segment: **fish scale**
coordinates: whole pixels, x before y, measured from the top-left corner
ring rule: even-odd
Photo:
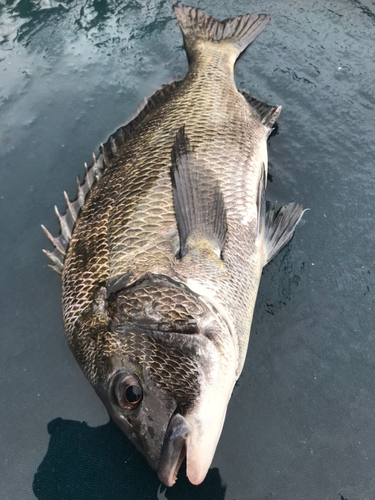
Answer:
[[[265,14],[249,14],[220,22],[197,9],[178,5],[175,9],[190,60],[189,71],[184,79],[165,85],[141,105],[136,115],[107,141],[86,171],[83,183],[78,182],[77,200],[67,200],[67,213],[59,217],[61,233],[56,239],[44,229],[56,250],[47,253],[56,271],[61,272],[64,328],[69,345],[82,369],[116,422],[158,473],[165,485],[172,486],[184,456],[187,461],[187,475],[192,483],[199,484],[207,473],[221,432],[229,399],[235,382],[241,373],[247,349],[254,306],[262,268],[290,239],[303,211],[300,205],[291,204],[278,210],[274,206],[265,214],[265,195],[267,172],[267,138],[281,110],[280,106],[270,106],[235,88],[233,66],[238,56],[260,33],[270,18]]]

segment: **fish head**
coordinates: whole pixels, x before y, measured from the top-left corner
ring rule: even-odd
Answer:
[[[106,367],[101,376],[96,391],[103,401],[113,419],[157,472],[161,481],[169,487],[175,483],[178,471],[185,457],[187,464],[187,475],[192,484],[201,484],[208,471],[221,433],[227,406],[235,380],[234,357],[227,353],[223,358],[221,351],[211,337],[200,334],[188,334],[148,331],[126,322],[117,326],[111,337],[112,349],[106,349]]]

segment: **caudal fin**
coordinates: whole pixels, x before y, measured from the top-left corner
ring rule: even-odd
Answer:
[[[270,17],[265,14],[248,14],[221,21],[215,19],[199,9],[183,6],[175,6],[174,10],[184,37],[187,50],[190,56],[193,55],[195,48],[199,41],[225,42],[233,45],[237,50],[239,55],[260,33],[269,21]]]

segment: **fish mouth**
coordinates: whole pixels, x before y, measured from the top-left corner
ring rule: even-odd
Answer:
[[[161,456],[158,472],[159,480],[169,487],[173,486],[176,481],[178,471],[186,455],[186,441],[190,433],[189,425],[186,420],[181,414],[177,413],[172,417],[167,430],[164,441]]]

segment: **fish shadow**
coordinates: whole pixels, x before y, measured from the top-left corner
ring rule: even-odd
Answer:
[[[222,482],[218,469],[211,469],[203,483],[197,487],[190,484],[182,467],[175,487],[165,489],[161,484],[156,474],[148,465],[143,457],[134,447],[112,421],[102,426],[93,428],[82,422],[56,418],[48,424],[48,431],[51,436],[47,453],[34,476],[33,491],[38,500],[139,500],[151,499],[160,500],[189,499],[194,498],[198,500],[224,500],[226,487]]]

